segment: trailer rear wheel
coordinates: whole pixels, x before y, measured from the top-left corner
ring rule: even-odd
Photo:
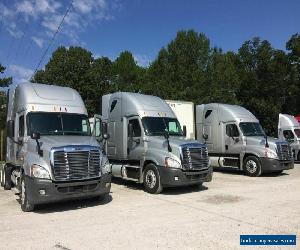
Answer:
[[[11,178],[12,170],[13,170],[12,166],[5,166],[3,172],[3,184],[4,190],[10,190],[12,187],[12,183]]]
[[[34,209],[34,205],[30,202],[28,200],[26,186],[24,177],[22,177],[21,184],[21,194],[20,192],[21,207],[22,211],[27,212],[33,211]]]
[[[161,193],[163,188],[161,182],[160,176],[157,168],[154,164],[150,163],[145,168],[143,178],[143,183],[146,191],[150,193],[155,194]]]
[[[257,177],[261,175],[262,171],[261,164],[258,158],[254,156],[248,156],[244,161],[244,170],[247,175],[253,177]]]

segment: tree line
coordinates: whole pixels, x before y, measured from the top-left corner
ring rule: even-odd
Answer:
[[[165,99],[169,99],[191,101],[197,104],[216,102],[241,105],[250,110],[261,122],[268,135],[276,135],[279,112],[295,115],[300,113],[300,34],[293,34],[287,42],[285,51],[276,49],[266,40],[262,40],[257,37],[243,43],[237,52],[225,52],[220,48],[211,46],[210,41],[203,33],[199,33],[193,30],[184,30],[178,32],[175,38],[166,46],[161,48],[155,60],[147,67],[140,67],[134,59],[133,53],[127,51],[121,52],[119,56],[114,60],[104,57],[94,58],[92,53],[83,47],[60,47],[55,50],[45,68],[36,72],[31,82],[49,84],[55,84],[74,88],[80,93],[86,104],[90,116],[101,111],[101,95],[117,91],[127,91],[155,95]],[[12,78],[1,78],[0,87],[8,86]],[[1,120],[0,126],[4,126],[2,120],[4,109],[0,110]],[[0,105],[6,101],[2,93]]]

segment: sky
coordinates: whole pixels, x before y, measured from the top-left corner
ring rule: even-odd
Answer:
[[[113,60],[124,50],[132,52],[137,63],[145,67],[156,58],[160,49],[168,44],[174,38],[179,30],[192,29],[198,32],[203,32],[210,40],[212,46],[220,47],[225,51],[237,51],[244,42],[257,36],[270,42],[274,48],[284,50],[286,41],[295,33],[300,33],[300,0],[283,1],[277,0],[184,0],[63,0],[0,0],[0,63],[7,68],[4,75],[13,77],[15,83],[29,79],[36,69],[42,69],[50,58],[53,51],[59,46],[81,46],[92,52],[94,57],[107,56]],[[53,36],[69,7],[69,11],[53,41]]]

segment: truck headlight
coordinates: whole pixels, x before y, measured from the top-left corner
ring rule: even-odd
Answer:
[[[266,158],[277,159],[278,158],[277,153],[270,149],[266,148],[265,151],[265,156]]]
[[[179,162],[172,158],[168,157],[166,157],[165,160],[165,167],[176,168],[181,168],[181,164]]]
[[[48,171],[43,167],[35,164],[34,163],[31,167],[31,176],[34,177],[44,179],[50,179],[50,175]]]
[[[105,174],[112,172],[111,171],[111,165],[108,160],[107,158],[103,161],[104,163],[102,166],[102,173]]]

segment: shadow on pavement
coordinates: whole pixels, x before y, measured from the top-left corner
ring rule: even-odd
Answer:
[[[116,184],[117,185],[124,186],[129,189],[136,190],[143,190],[143,185],[134,181],[126,180],[119,178],[112,178],[112,183]]]
[[[100,197],[95,197],[78,200],[72,200],[53,203],[37,205],[34,211],[33,210],[34,213],[43,214],[57,212],[63,212],[71,210],[83,209],[85,208],[99,206],[104,205],[110,203],[113,199],[111,195],[104,195],[103,199],[98,198]],[[19,203],[20,203],[20,199],[17,199]]]
[[[194,186],[168,187],[163,188],[162,195],[176,195],[189,193],[193,192],[197,192],[207,190],[208,188],[202,185],[201,186],[197,185],[192,185]],[[133,181],[128,180],[124,180],[120,178],[113,178],[112,181],[112,183],[119,185],[125,186],[127,188],[133,190],[142,190],[145,192],[146,192],[144,189],[142,184],[137,183]]]
[[[191,193],[197,192],[201,192],[209,189],[206,186],[202,185],[193,185],[191,186],[172,187],[164,188],[161,194],[164,195],[177,195]]]
[[[243,171],[242,171],[238,169],[222,168],[218,168],[213,170],[215,171],[213,172],[218,172],[223,174],[232,175],[245,175],[243,176],[248,177]],[[263,173],[261,176],[262,177],[275,177],[289,175],[289,173],[282,171],[284,172]],[[250,178],[259,178],[257,177],[249,177]]]

